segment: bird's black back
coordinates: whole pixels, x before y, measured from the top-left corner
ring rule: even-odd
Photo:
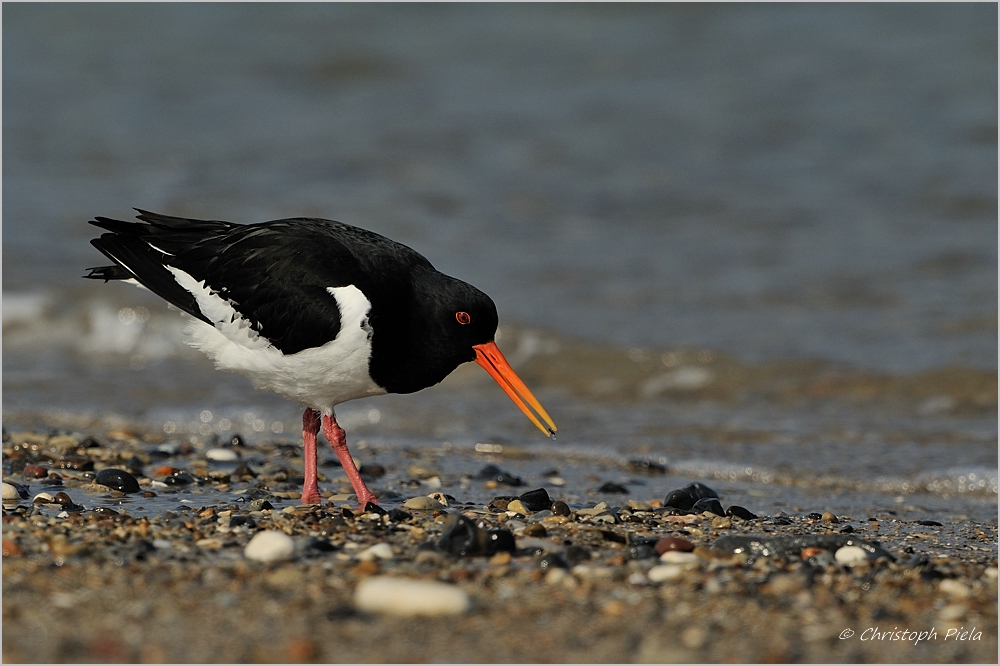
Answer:
[[[377,234],[334,221],[308,218],[294,218],[247,225],[171,217],[139,210],[141,222],[128,222],[99,217],[90,223],[109,231],[91,243],[116,263],[116,267],[95,267],[87,277],[98,279],[134,279],[175,306],[211,325],[191,293],[180,286],[165,266],[176,267],[202,282],[227,301],[264,337],[286,355],[322,345],[336,337],[340,327],[340,314],[335,300],[325,289],[355,284],[370,300],[376,292],[387,302],[405,296],[400,292],[414,270],[434,270],[428,261],[414,250]]]

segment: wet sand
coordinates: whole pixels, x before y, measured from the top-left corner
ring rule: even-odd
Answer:
[[[321,467],[327,499],[322,506],[298,507],[299,449],[274,439],[243,447],[216,446],[216,451],[132,429],[72,433],[56,430],[4,433],[5,481],[25,488],[28,498],[4,505],[3,656],[7,662],[303,662],[516,662],[882,661],[993,662],[997,651],[997,522],[985,511],[931,520],[919,494],[890,510],[879,508],[850,515],[827,508],[837,500],[788,488],[778,498],[709,479],[683,478],[640,458],[618,463],[630,481],[623,494],[604,484],[616,478],[607,466],[572,456],[540,459],[515,448],[363,450],[358,454],[388,516],[358,511],[339,467]],[[402,616],[360,609],[357,586],[379,575],[442,582],[466,593],[470,606],[456,615]],[[722,507],[742,506],[759,516],[756,520],[663,506],[667,490],[695,481],[716,487]],[[509,530],[514,548],[453,553],[456,514],[467,516],[475,530]],[[271,529],[290,535],[295,549],[281,562],[248,560],[243,551],[254,534]],[[734,552],[726,536],[802,537],[780,553]],[[141,492],[125,494],[93,483],[93,469],[133,467]],[[510,511],[509,501],[539,487],[567,508]],[[412,509],[406,500],[442,492],[448,507]],[[658,556],[657,540],[674,536],[695,550]],[[847,541],[875,549],[851,562]],[[53,496],[52,502],[30,502],[41,491]],[[212,458],[238,457],[226,466]]]

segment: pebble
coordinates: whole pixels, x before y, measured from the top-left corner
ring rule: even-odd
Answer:
[[[551,508],[553,503],[544,487],[521,494],[518,499],[526,509],[533,512],[547,510]]]
[[[736,505],[731,505],[726,512],[726,516],[735,517],[745,521],[754,520],[759,517],[742,506]]]
[[[293,539],[283,532],[275,530],[269,530],[256,533],[244,549],[244,556],[248,559],[264,562],[272,562],[286,560],[292,558],[295,549]]]
[[[678,564],[688,564],[697,563],[701,561],[699,557],[693,553],[674,550],[665,552],[660,557],[660,561],[665,563]]]
[[[456,586],[434,581],[418,580],[387,576],[370,577],[360,583],[355,591],[354,600],[355,607],[362,612],[383,613],[402,617],[456,615],[467,612],[471,605],[468,594]]]
[[[124,493],[137,493],[141,490],[138,482],[134,476],[128,472],[115,468],[106,468],[98,472],[95,479],[96,483],[106,486],[114,490],[118,490]]]
[[[515,499],[515,500],[508,502],[507,509],[508,512],[524,515],[526,515],[530,513],[523,503],[519,499]]]
[[[565,502],[561,501],[554,501],[551,509],[554,515],[559,516],[570,516],[571,512],[568,506]]]
[[[848,565],[852,565],[867,561],[868,557],[868,553],[863,549],[857,546],[850,545],[841,547],[836,551],[834,556],[837,563]]]
[[[18,490],[14,485],[4,482],[2,485],[2,502],[15,502],[20,500],[20,496]]]
[[[652,506],[648,503],[637,500],[632,499],[627,502],[627,506],[635,511],[652,511]]]
[[[231,462],[236,461],[240,458],[238,454],[234,449],[217,447],[208,449],[205,453],[205,457],[209,460],[221,462]]]
[[[696,501],[692,506],[690,510],[696,513],[706,512],[714,514],[718,516],[725,516],[725,510],[717,498],[703,498]]]
[[[942,579],[939,584],[939,591],[954,597],[963,598],[970,596],[971,592],[968,586],[954,579]]]
[[[657,541],[654,547],[657,553],[661,555],[669,551],[674,551],[689,552],[693,551],[695,547],[693,543],[685,539],[677,537],[664,537]]]
[[[22,471],[22,475],[26,478],[44,478],[48,476],[48,470],[40,465],[26,465]]]
[[[682,564],[668,563],[654,566],[646,572],[646,577],[653,582],[665,582],[675,580],[683,575],[686,569]]]
[[[356,557],[362,561],[370,561],[378,559],[388,560],[394,558],[394,553],[389,543],[381,542],[370,547],[359,553]]]
[[[431,510],[440,510],[446,508],[445,506],[433,498],[425,496],[419,496],[408,499],[404,502],[403,507],[410,510],[422,510],[426,511]]]
[[[836,516],[831,512],[827,511],[821,515],[821,520],[828,523],[835,524],[839,522]]]
[[[51,494],[45,492],[41,492],[36,495],[32,500],[33,503],[43,503],[50,504],[55,503],[55,500]]]

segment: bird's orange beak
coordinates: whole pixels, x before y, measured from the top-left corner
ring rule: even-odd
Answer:
[[[491,342],[472,346],[476,353],[476,362],[486,370],[528,418],[537,427],[548,436],[554,438],[557,428],[551,418],[526,386],[515,373],[495,343]]]

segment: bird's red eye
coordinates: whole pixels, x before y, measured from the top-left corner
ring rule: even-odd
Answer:
[[[465,312],[456,312],[455,316],[457,321],[459,324],[466,325],[471,323],[471,318],[469,314]]]

